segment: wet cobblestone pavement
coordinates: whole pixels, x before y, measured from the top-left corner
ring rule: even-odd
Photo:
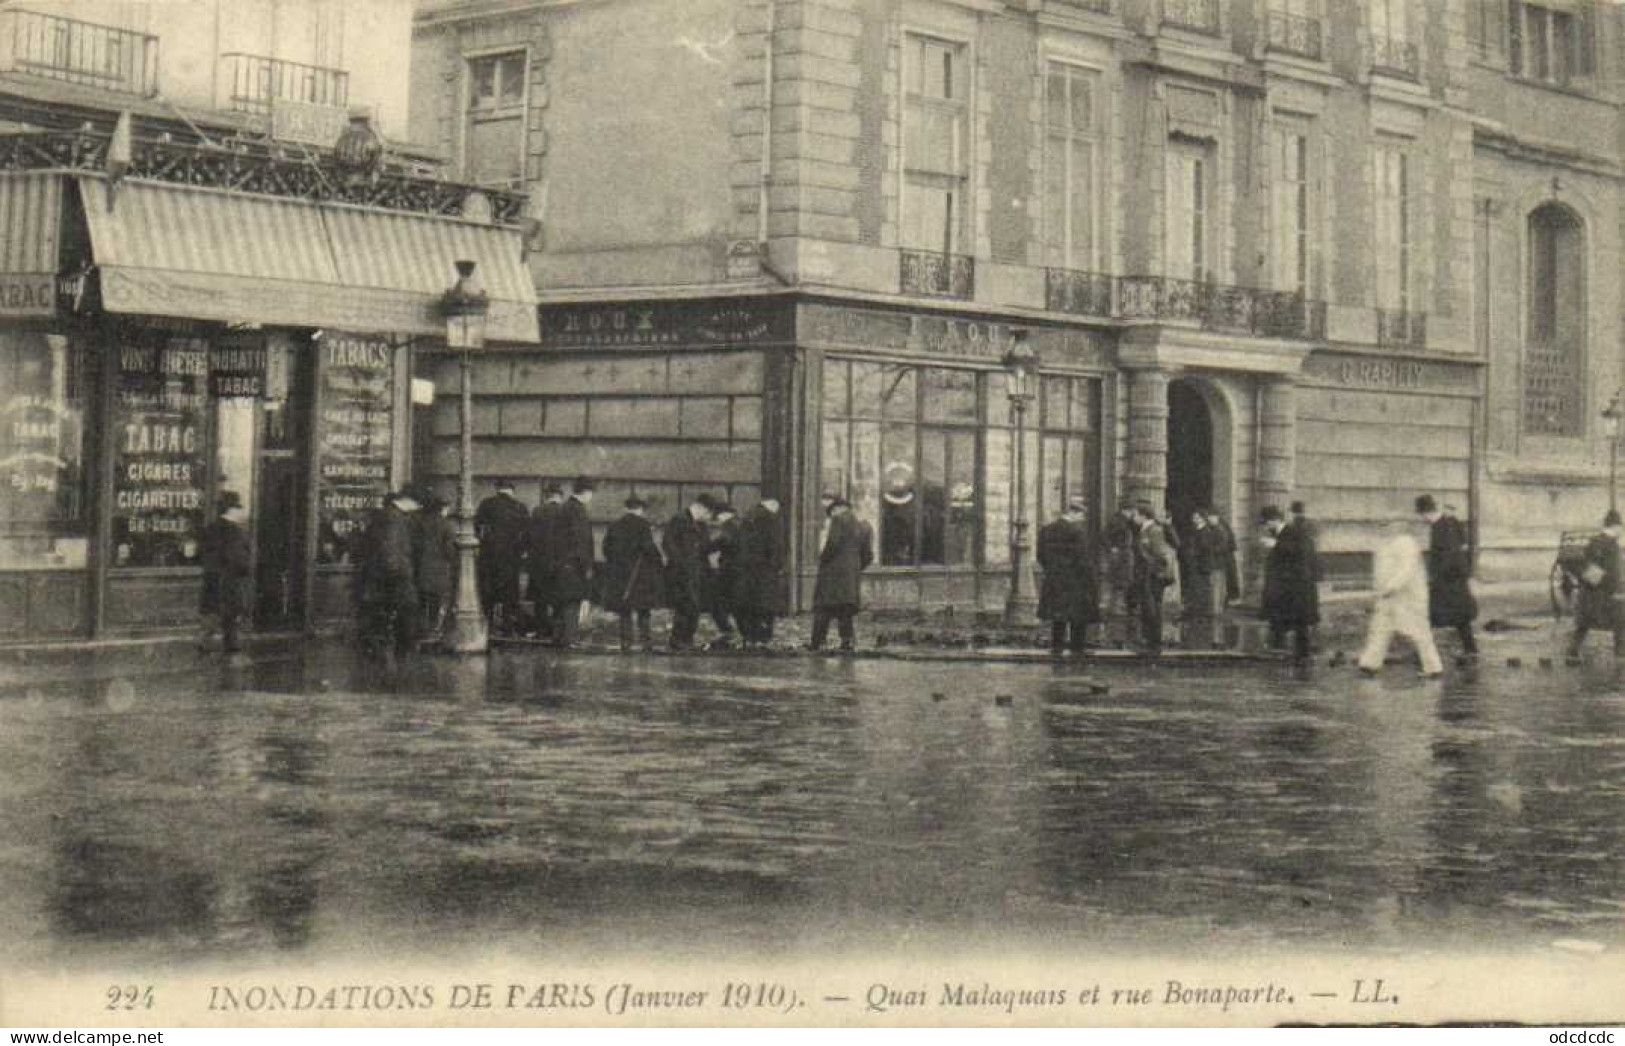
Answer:
[[[178,961],[487,947],[638,955],[712,945],[767,957],[843,947],[886,956],[935,946],[1248,949],[1293,944],[1393,952],[1564,941],[1617,950],[1625,940],[1625,699],[1611,665],[1537,668],[1551,637],[1534,632],[1487,640],[1484,666],[1429,682],[1396,665],[1375,682],[1322,662],[1305,677],[1284,665],[1175,666],[910,663],[880,660],[565,655],[513,649],[476,662],[420,657],[391,677],[329,644],[237,668],[175,654],[173,672],[0,685],[0,961],[33,964],[148,955]]]

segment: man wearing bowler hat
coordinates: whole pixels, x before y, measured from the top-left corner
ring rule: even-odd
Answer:
[[[553,627],[557,643],[562,649],[574,646],[577,640],[583,603],[590,599],[594,560],[594,543],[588,508],[594,495],[594,482],[583,475],[573,482],[571,495],[563,502],[555,521],[554,546],[556,550],[554,596],[558,609]]]
[[[516,495],[514,482],[508,478],[496,481],[496,493],[482,500],[476,510],[474,523],[479,541],[477,572],[482,608],[490,621],[492,630],[499,633],[511,631],[516,625],[520,591],[520,579],[531,512]]]

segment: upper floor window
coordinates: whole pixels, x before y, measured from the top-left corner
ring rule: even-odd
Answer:
[[[1575,437],[1584,433],[1582,404],[1585,348],[1584,240],[1582,224],[1574,212],[1561,204],[1549,203],[1535,210],[1528,219],[1529,267],[1524,394],[1525,431],[1535,435]]]
[[[1311,140],[1308,126],[1299,120],[1279,122],[1274,129],[1273,155],[1276,167],[1274,213],[1276,221],[1274,250],[1276,287],[1308,297],[1313,296],[1316,243],[1313,231],[1318,203],[1313,172]]]
[[[526,55],[522,50],[473,58],[469,62],[469,85],[464,144],[465,175],[471,181],[483,184],[516,184],[524,179],[524,141],[526,82]]]
[[[1209,244],[1210,156],[1206,143],[1176,138],[1170,142],[1166,174],[1166,240],[1167,262],[1165,275],[1177,279],[1202,281],[1210,278]]]
[[[1405,142],[1390,141],[1378,145],[1374,152],[1376,183],[1375,245],[1377,305],[1380,309],[1405,313],[1413,311],[1412,272],[1412,240],[1414,220],[1411,192],[1413,176],[1409,151]]]
[[[903,139],[902,240],[905,247],[944,253],[963,252],[968,235],[968,111],[969,89],[963,45],[911,33],[905,38]]]
[[[1517,0],[1509,0],[1508,21],[1510,30],[1509,61],[1513,72],[1534,79],[1566,85],[1574,78],[1594,75],[1594,26],[1590,8],[1583,4],[1569,8],[1549,7]]]
[[[1410,24],[1410,0],[1370,0],[1371,64],[1374,68],[1415,78],[1420,72],[1420,52],[1412,36]]]
[[[1270,0],[1267,17],[1267,42],[1270,50],[1317,60],[1323,58],[1320,0]]]
[[[1044,216],[1045,263],[1051,267],[1090,270],[1097,269],[1097,132],[1095,112],[1096,78],[1090,71],[1059,63],[1049,64],[1045,93]]]

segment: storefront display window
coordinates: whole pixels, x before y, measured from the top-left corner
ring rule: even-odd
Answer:
[[[160,567],[193,566],[199,564],[199,540],[208,504],[210,356],[206,339],[131,331],[120,346],[113,431],[114,453],[112,532],[112,560],[115,567]]]
[[[84,435],[84,417],[89,387],[84,344],[64,334],[20,331],[0,333],[0,570],[83,569],[88,562]]]

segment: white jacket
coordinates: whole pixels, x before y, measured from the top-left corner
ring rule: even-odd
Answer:
[[[1426,615],[1428,603],[1428,588],[1426,572],[1420,548],[1416,540],[1408,534],[1398,534],[1383,541],[1376,550],[1374,561],[1374,578],[1379,607],[1388,606],[1399,612],[1415,611]]]

